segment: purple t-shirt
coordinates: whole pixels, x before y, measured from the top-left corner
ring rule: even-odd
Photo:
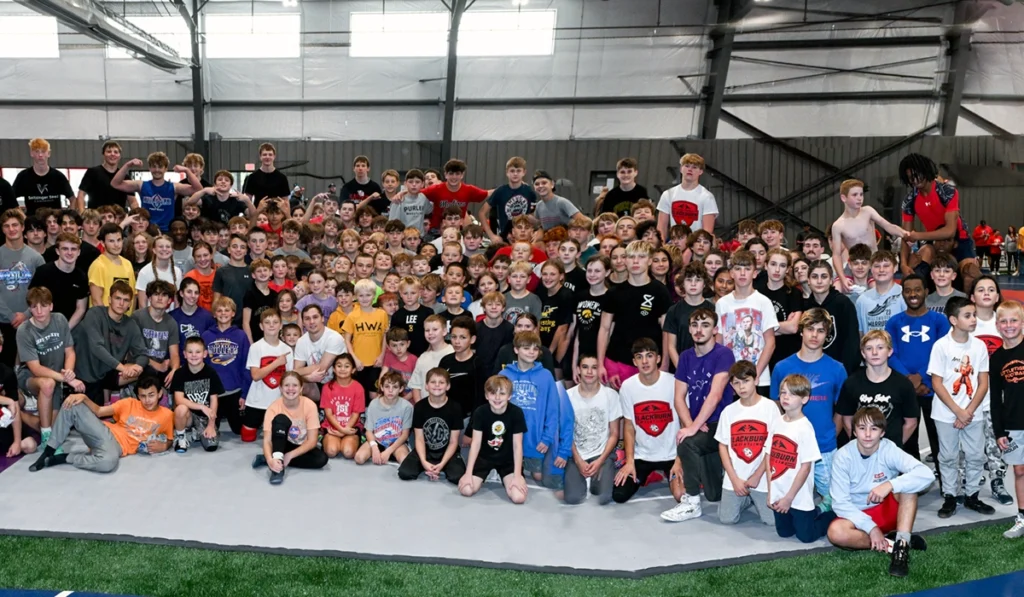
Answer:
[[[337,307],[337,301],[335,297],[331,296],[321,299],[312,294],[308,294],[297,302],[297,311],[301,314],[303,309],[310,304],[315,304],[320,306],[325,320],[328,319]]]
[[[676,379],[688,384],[688,407],[691,418],[696,418],[709,394],[714,376],[720,373],[727,372],[734,363],[735,359],[731,350],[719,344],[715,344],[712,351],[699,358],[693,348],[686,350],[680,355],[675,375]],[[731,385],[727,383],[724,388],[723,395],[714,412],[707,422],[717,422],[724,407],[733,402],[733,391]]]

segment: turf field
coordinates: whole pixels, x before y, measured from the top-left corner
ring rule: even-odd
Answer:
[[[888,558],[880,554],[835,552],[633,580],[572,576],[431,565],[284,556],[78,540],[0,537],[0,588],[68,589],[159,597],[297,596],[335,594],[450,595],[548,595],[552,596],[637,595],[763,596],[767,597],[828,596],[868,597],[905,593],[972,580],[1024,569],[1024,540],[1010,541],[1000,537],[1005,525],[1001,524],[929,536],[929,551],[912,553],[910,578],[899,580],[886,576]],[[360,539],[339,537],[341,543]],[[700,547],[680,545],[680,549]]]

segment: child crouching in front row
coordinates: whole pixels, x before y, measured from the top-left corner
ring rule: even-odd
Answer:
[[[355,462],[360,465],[372,460],[373,464],[384,465],[393,459],[400,464],[410,452],[407,445],[413,418],[413,408],[409,401],[399,399],[406,385],[402,374],[397,371],[391,371],[381,376],[379,383],[381,395],[372,401],[366,409],[365,420],[365,431],[366,441],[355,454]]]
[[[353,459],[359,447],[361,430],[360,415],[366,410],[365,391],[361,384],[355,381],[352,376],[356,368],[354,359],[349,353],[343,353],[336,358],[333,364],[334,378],[322,388],[320,405],[324,412],[322,427],[324,431],[323,448],[329,459],[340,455],[347,459]]]
[[[474,432],[465,473],[458,484],[460,493],[468,498],[477,493],[492,470],[497,470],[510,500],[517,505],[525,503],[528,491],[523,472],[523,437],[527,430],[526,421],[522,409],[509,402],[512,391],[512,382],[506,377],[494,375],[485,382],[484,388],[487,404],[478,407],[473,414],[471,424]]]

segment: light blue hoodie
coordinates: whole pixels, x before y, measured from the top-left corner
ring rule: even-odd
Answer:
[[[573,412],[567,398],[563,407],[554,377],[538,361],[527,371],[521,371],[517,361],[506,366],[500,374],[512,381],[513,387],[510,402],[523,410],[527,425],[527,431],[523,439],[524,457],[542,459],[546,456],[537,451],[537,444],[543,443],[559,457],[569,460],[572,455],[572,432],[574,424]]]

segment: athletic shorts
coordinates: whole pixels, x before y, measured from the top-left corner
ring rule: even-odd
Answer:
[[[361,384],[366,394],[378,391],[377,386],[377,382],[381,372],[381,368],[377,367],[365,366],[362,371],[355,372],[354,379]]]
[[[514,473],[514,463],[497,463],[478,458],[473,467],[472,473],[475,477],[486,480],[492,470],[496,470],[499,476],[503,481],[506,476]]]
[[[33,376],[27,366],[22,366],[17,369],[16,374],[19,388],[26,397],[39,398],[29,390],[27,383]],[[55,385],[52,401],[53,410],[59,410],[62,404],[65,393],[65,384],[59,383]]]
[[[1014,430],[1008,432],[1010,445],[1008,451],[1004,452],[1002,458],[1007,465],[1014,466],[1020,466],[1024,465],[1024,430]]]
[[[618,375],[620,383],[624,382],[631,377],[638,374],[638,369],[630,364],[622,363],[606,358],[604,363],[609,379]]]
[[[899,504],[890,492],[882,502],[864,511],[875,523],[884,534],[896,530]]]
[[[99,406],[105,406],[105,398],[104,391],[109,391],[113,392],[119,390],[119,372],[115,369],[108,373],[99,380],[94,382],[85,382],[85,393],[89,399]]]

